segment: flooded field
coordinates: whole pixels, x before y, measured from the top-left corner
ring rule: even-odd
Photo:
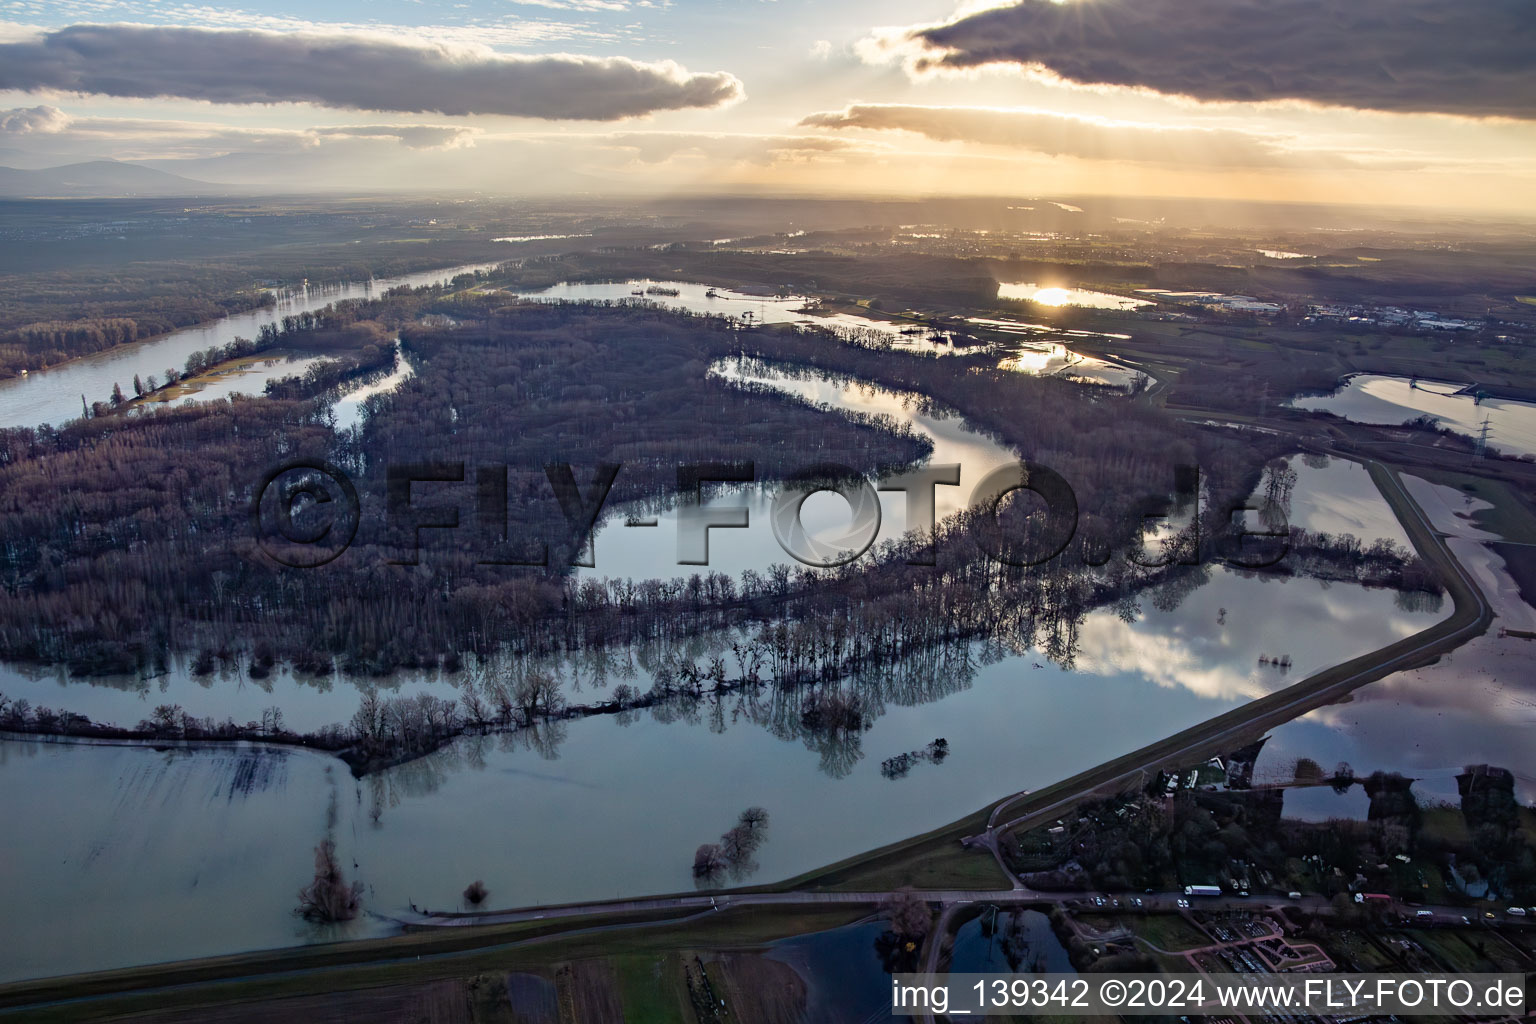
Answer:
[[[956,931],[948,969],[949,973],[1075,973],[1066,949],[1055,934],[1046,915],[1038,910],[1003,910],[986,907],[975,917],[963,923]]]
[[[1310,757],[1330,773],[1337,762],[1348,762],[1360,778],[1376,771],[1399,772],[1418,780],[1412,789],[1421,802],[1459,801],[1456,777],[1466,765],[1485,763],[1510,769],[1515,774],[1517,796],[1523,804],[1536,799],[1536,745],[1529,740],[1536,725],[1536,643],[1504,631],[1536,631],[1536,611],[1522,600],[1499,555],[1487,545],[1499,538],[1473,527],[1466,517],[1481,504],[1453,490],[1407,476],[1405,482],[1436,528],[1450,535],[1449,546],[1477,580],[1497,616],[1489,630],[1431,666],[1395,674],[1355,692],[1349,700],[1320,709],[1274,731],[1257,769],[1268,778],[1284,778],[1298,757]]]
[[[999,285],[998,298],[1002,300],[1026,301],[1045,306],[1076,306],[1101,309],[1132,310],[1153,305],[1150,301],[1081,288],[1044,285],[1034,282],[1004,282]]]
[[[1064,345],[1052,342],[1025,342],[1012,349],[1010,354],[999,362],[999,368],[1035,376],[1057,376],[1066,379],[1123,387],[1130,386],[1140,375],[1139,371],[1116,363],[1078,353]]]
[[[950,343],[949,333],[907,321],[819,309],[815,301],[800,295],[762,295],[690,282],[637,279],[620,282],[587,283],[570,282],[535,291],[518,293],[521,298],[543,301],[652,302],[666,307],[703,315],[727,317],[746,325],[789,323],[879,340],[895,349],[945,356],[965,351],[964,347]]]
[[[1296,455],[1283,460],[1287,477],[1282,483],[1283,495],[1281,503],[1289,524],[1315,533],[1319,532],[1337,536],[1347,534],[1356,536],[1366,547],[1380,538],[1411,548],[1409,538],[1362,465],[1349,460],[1316,455]],[[1254,494],[1261,498],[1267,490],[1267,476]]]
[[[874,1023],[897,1020],[891,1014],[891,978],[876,951],[876,943],[886,929],[885,921],[871,921],[782,940],[772,944],[766,956],[792,967],[805,983],[807,1000],[807,1019]]]
[[[1439,421],[1440,425],[1466,435],[1477,437],[1486,418],[1490,426],[1489,446],[1512,455],[1536,455],[1536,404],[1486,397],[1480,403],[1474,396],[1457,394],[1463,386],[1419,379],[1416,384],[1408,378],[1368,374],[1353,375],[1332,395],[1297,398],[1290,403],[1292,408],[1330,412],[1353,421],[1372,424],[1396,425],[1426,414]]]

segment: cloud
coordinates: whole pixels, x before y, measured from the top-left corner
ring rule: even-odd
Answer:
[[[207,157],[237,150],[276,153],[310,150],[326,144],[392,142],[411,150],[470,148],[483,131],[462,125],[392,124],[314,126],[300,129],[246,127],[206,122],[107,117],[78,117],[52,106],[0,110],[0,136],[43,135],[48,148],[65,156],[73,154],[124,159],[167,157]]]
[[[311,129],[315,135],[334,138],[381,139],[393,140],[410,149],[450,149],[472,147],[479,131],[461,126],[419,125],[371,125],[367,126],[336,126]]]
[[[680,156],[766,164],[788,159],[806,159],[821,154],[861,151],[877,148],[840,139],[811,135],[769,135],[673,132],[620,133],[594,140],[608,147],[632,151],[642,163],[658,163]]]
[[[913,132],[938,141],[956,141],[1026,149],[1048,155],[1182,165],[1257,167],[1304,161],[1335,164],[1347,162],[1334,155],[1316,153],[1298,154],[1273,137],[1227,129],[1095,120],[1039,110],[869,104],[854,104],[841,111],[817,113],[803,119],[800,126],[839,129],[896,130]]]
[[[1208,101],[1295,100],[1360,109],[1536,119],[1536,10],[1530,0],[1072,0],[1025,0],[1013,5],[965,14],[948,23],[908,29],[901,38],[922,50],[914,69],[965,69],[1000,63],[1042,68],[1074,84],[1136,87]],[[867,41],[860,51],[868,58],[901,45],[888,34]]]
[[[375,111],[432,112],[448,115],[492,114],[549,119],[613,120],[673,109],[719,106],[742,97],[739,80],[724,72],[691,74],[673,62],[642,63],[626,59],[558,55],[527,57],[433,45],[413,45],[368,36],[111,25],[74,25],[19,42],[0,43],[0,88],[30,92],[44,90],[123,97],[175,97],[235,104],[306,102],[328,107]]]
[[[29,108],[16,108],[0,111],[0,134],[21,135],[38,133],[55,134],[63,131],[70,126],[72,118],[57,107],[42,105]]]

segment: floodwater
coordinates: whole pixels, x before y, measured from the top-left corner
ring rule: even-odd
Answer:
[[[341,431],[360,425],[365,417],[365,402],[370,397],[392,391],[415,373],[414,368],[403,353],[397,338],[396,345],[396,365],[392,372],[376,380],[362,385],[344,393],[332,405],[333,426],[336,430]]]
[[[224,399],[238,393],[262,395],[267,381],[292,376],[302,376],[311,366],[322,361],[325,357],[279,355],[260,359],[234,370],[222,372],[173,402],[178,403]]]
[[[647,301],[700,314],[729,317],[744,324],[788,323],[824,329],[861,342],[874,342],[897,351],[939,356],[972,354],[991,351],[1003,355],[999,367],[1034,375],[1057,375],[1067,379],[1120,386],[1131,383],[1138,371],[1113,362],[1077,353],[1058,341],[1034,340],[1002,346],[977,343],[973,337],[906,318],[885,319],[817,308],[804,296],[772,296],[754,295],[696,283],[645,279],[605,283],[566,283],[537,291],[519,293],[520,297],[545,301]],[[1049,334],[1059,338],[1129,339],[1129,335],[1104,334],[996,318],[967,318],[967,322],[994,332],[1029,337]],[[647,293],[652,286],[678,292],[676,296]],[[1072,290],[1076,297],[1102,294]],[[1123,301],[1140,306],[1148,303],[1128,299]],[[1120,297],[1103,295],[1106,300]]]
[[[911,1019],[893,1017],[891,1010],[891,976],[884,968],[876,951],[876,942],[888,927],[884,920],[875,920],[785,939],[773,943],[765,956],[789,965],[801,976],[806,986],[807,1020],[860,1022],[866,1024]]]
[[[1448,545],[1476,579],[1496,614],[1488,631],[1427,667],[1397,673],[1357,691],[1345,702],[1321,708],[1274,731],[1256,768],[1256,777],[1284,780],[1298,757],[1312,758],[1329,774],[1338,762],[1348,762],[1360,779],[1375,771],[1398,772],[1418,780],[1413,788],[1421,803],[1441,801],[1460,803],[1455,777],[1467,765],[1484,763],[1507,768],[1515,774],[1517,796],[1524,805],[1536,801],[1536,745],[1530,741],[1536,726],[1536,641],[1506,634],[1505,630],[1536,631],[1536,610],[1522,600],[1499,555],[1487,545],[1500,539],[1471,525],[1468,516],[1486,505],[1449,488],[1405,475],[1404,482],[1436,527],[1448,535]]]
[[[1049,918],[1037,909],[986,911],[959,926],[956,932],[948,968],[948,973],[1076,973],[1066,950],[1052,929]]]
[[[730,318],[745,325],[790,323],[808,327],[818,327],[864,339],[872,339],[898,350],[943,355],[963,353],[966,347],[951,344],[946,333],[907,321],[880,319],[817,309],[805,295],[760,295],[693,282],[637,279],[620,282],[585,283],[567,282],[544,289],[518,293],[520,298],[543,301],[618,302],[652,302],[667,308]],[[651,293],[652,287],[675,294]]]
[[[721,360],[711,367],[711,374],[730,383],[763,385],[833,410],[888,416],[908,424],[934,445],[928,463],[960,465],[959,485],[935,487],[936,520],[964,508],[973,489],[989,471],[1017,460],[1017,455],[993,438],[972,429],[957,414],[925,409],[923,397],[856,382],[841,382],[748,360]],[[715,486],[704,502],[705,509],[744,505],[748,510],[748,527],[709,530],[708,567],[678,564],[682,543],[677,509],[642,513],[658,522],[654,527],[627,527],[629,511],[612,514],[596,532],[593,568],[579,570],[582,575],[615,578],[685,578],[693,574],[713,571],[738,576],[748,568],[761,572],[774,563],[798,565],[776,542],[770,514],[776,488]],[[810,539],[832,544],[849,529],[852,513],[843,499],[825,491],[806,500],[800,519]],[[898,537],[907,529],[904,493],[880,492],[881,523],[874,543]]]
[[[1298,398],[1289,403],[1292,408],[1330,412],[1359,423],[1397,425],[1425,414],[1436,418],[1442,426],[1476,438],[1486,417],[1490,427],[1489,446],[1509,455],[1536,455],[1536,404],[1487,397],[1480,404],[1471,396],[1454,395],[1462,385],[1420,380],[1415,388],[1407,377],[1363,374],[1350,377],[1333,395]]]
[[[1086,289],[1039,284],[1035,282],[1004,282],[999,285],[998,298],[1002,300],[1026,301],[1045,306],[1074,306],[1103,309],[1130,310],[1153,305],[1150,301]]]
[[[0,979],[9,980],[112,965],[201,956],[218,951],[323,940],[333,934],[292,916],[292,897],[313,873],[312,848],[325,833],[331,802],[349,794],[351,777],[342,763],[310,752],[245,745],[187,750],[9,741],[0,743],[0,806],[25,828],[8,828],[0,839],[0,861],[7,884],[5,924],[0,925]],[[361,922],[355,932],[379,931],[377,923]]]
[[[1283,460],[1284,467],[1293,475],[1288,483],[1282,480],[1278,499],[1290,526],[1335,536],[1354,535],[1367,547],[1382,538],[1412,550],[1412,545],[1401,524],[1384,501],[1366,469],[1358,462],[1321,455],[1294,455]],[[1261,498],[1267,493],[1270,476],[1265,475],[1253,496]]]
[[[771,882],[934,827],[1018,789],[1042,786],[1193,724],[1319,669],[1427,626],[1437,616],[1400,611],[1389,593],[1304,580],[1259,580],[1220,570],[1175,607],[1148,593],[1140,617],[1130,623],[1108,609],[1088,616],[1073,669],[1062,668],[1035,651],[1000,658],[976,646],[962,663],[908,665],[907,673],[855,683],[871,703],[871,728],[835,741],[800,732],[796,695],[776,704],[770,693],[556,723],[534,733],[462,738],[440,752],[354,783],[342,764],[305,751],[274,751],[239,759],[224,751],[0,741],[0,804],[30,827],[0,834],[0,861],[28,883],[12,892],[0,931],[0,976],[13,978],[324,940],[339,934],[302,924],[289,914],[316,842],[333,835],[350,874],[368,884],[367,906],[383,915],[411,905],[454,910],[468,881],[484,878],[494,905],[509,906],[690,890],[692,851],[730,828],[742,807],[759,804],[771,812],[766,840],[742,881]],[[597,700],[620,679],[646,690],[652,675],[640,656],[613,668],[603,685],[562,672],[573,700]],[[926,746],[937,737],[948,739],[950,756],[892,780],[880,772],[882,760]],[[232,684],[226,679],[186,706],[194,714],[215,713]],[[1287,651],[1296,659],[1290,673],[1259,663],[1259,656]],[[387,923],[365,918],[340,930],[347,936],[374,934]],[[406,679],[399,692],[427,690]],[[312,717],[290,703],[290,718]]]
[[[720,883],[775,881],[941,825],[1019,789],[1041,787],[1426,627],[1445,613],[1403,609],[1389,590],[1242,574],[1213,566],[1201,577],[1142,594],[1132,607],[1095,610],[1053,661],[1037,648],[1008,653],[973,643],[846,682],[866,702],[868,729],[830,739],[802,728],[798,693],[746,692],[546,725],[514,735],[465,737],[429,756],[355,782],[341,763],[312,752],[251,747],[154,749],[150,746],[0,740],[0,808],[29,827],[0,832],[0,865],[13,885],[0,929],[0,980],[375,934],[390,924],[372,916],[331,931],[308,926],[290,914],[316,842],[333,837],[348,875],[366,883],[366,906],[381,915],[410,906],[454,910],[468,881],[483,878],[497,907],[693,890],[692,851],[729,829],[744,806],[761,805],[772,818],[751,869]],[[131,726],[162,703],[178,703],[194,716],[257,721],[265,707],[281,707],[289,729],[348,720],[364,685],[340,677],[304,681],[282,671],[261,683],[237,673],[197,680],[180,667],[148,681],[74,681],[54,673],[5,672],[0,687],[7,695]],[[751,375],[839,407],[889,412],[931,434],[938,460],[960,462],[965,482],[1008,451],[958,420],[921,409],[910,398],[861,385],[777,375],[767,368],[725,365],[718,372]],[[667,651],[577,652],[549,665],[575,704],[601,701],[620,681],[647,691]],[[710,552],[724,570],[783,561],[770,531],[718,530]],[[881,772],[881,762],[943,738],[950,755],[894,779]],[[455,676],[398,676],[387,683],[396,693],[462,693],[468,672]],[[597,538],[598,569],[642,576],[649,563],[625,564],[610,523]],[[731,656],[728,634],[692,641],[689,657]],[[840,499],[829,496],[828,515],[848,515]],[[671,553],[664,525],[660,536],[647,546]],[[723,540],[734,534],[749,538],[736,552]]]
[[[285,666],[276,666],[266,679],[252,679],[245,666],[224,665],[204,677],[193,673],[190,659],[177,659],[165,673],[144,678],[134,675],[75,678],[62,666],[21,666],[0,663],[0,695],[12,700],[25,699],[33,706],[66,710],[129,729],[148,718],[158,705],[178,705],[199,717],[213,717],[218,723],[230,718],[239,725],[262,721],[263,713],[274,707],[283,710],[285,728],[295,732],[313,732],[327,725],[350,721],[364,693],[375,692],[383,697],[422,693],[457,700],[462,682],[451,675],[419,672],[378,678],[358,678],[338,672],[323,676],[297,675]]]
[[[372,298],[393,287],[441,284],[460,274],[495,268],[496,263],[480,263],[375,280],[349,282],[332,286],[316,286],[281,292],[274,306],[237,314],[77,359],[24,377],[0,380],[0,425],[34,427],[48,422],[57,426],[82,414],[82,394],[87,402],[106,401],[116,383],[128,392],[134,376],[163,378],[166,368],[181,369],[191,353],[225,345],[239,337],[254,339],[262,326],[299,313],[318,310],[342,300]],[[193,398],[205,399],[237,391],[260,395],[267,379],[296,373],[292,363],[278,361],[229,378],[207,388]]]
[[[1138,377],[1138,371],[1120,364],[1078,353],[1062,344],[1051,342],[1025,342],[1014,348],[1011,353],[999,362],[999,368],[1034,376],[1057,376],[1066,379],[1124,387],[1130,385]]]
[[[518,297],[542,301],[601,302],[648,301],[671,308],[698,313],[753,320],[758,323],[791,323],[806,319],[802,311],[808,299],[803,295],[757,295],[691,282],[636,279],[619,282],[567,282],[536,291],[520,292]],[[649,288],[675,290],[678,294],[647,294]]]
[[[1309,822],[1319,822],[1337,820],[1366,821],[1368,817],[1370,799],[1362,785],[1352,785],[1341,793],[1327,785],[1288,787],[1284,793],[1284,817]],[[1335,767],[1333,762],[1321,766],[1325,774],[1331,774]]]

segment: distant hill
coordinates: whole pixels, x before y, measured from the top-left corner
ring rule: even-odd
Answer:
[[[101,197],[163,195],[221,195],[237,191],[229,186],[209,183],[148,167],[113,161],[92,161],[36,170],[0,167],[0,196],[20,198],[69,197]]]

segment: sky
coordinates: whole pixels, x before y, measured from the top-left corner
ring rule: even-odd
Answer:
[[[922,195],[1137,195],[1317,201],[1536,213],[1536,0],[1028,0],[996,6],[964,0],[398,0],[367,2],[261,0],[246,8],[154,0],[0,0],[0,164],[31,169],[100,158],[137,162],[206,181],[291,188],[472,189],[505,194],[735,192]]]

